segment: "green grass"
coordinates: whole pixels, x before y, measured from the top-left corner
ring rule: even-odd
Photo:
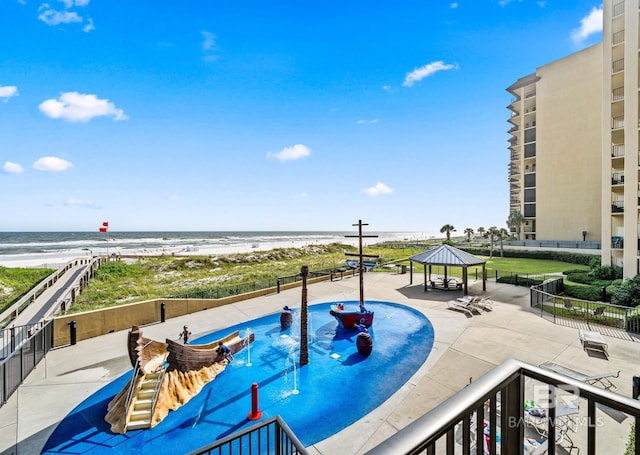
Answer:
[[[284,248],[240,254],[213,256],[176,257],[170,256],[141,258],[134,261],[122,261],[103,264],[80,295],[70,311],[79,312],[150,299],[159,298],[250,282],[259,281],[298,274],[303,265],[307,265],[311,271],[334,269],[345,266],[345,259],[354,259],[344,253],[357,253],[357,249],[348,245],[332,244],[328,245],[313,245],[302,248]],[[568,269],[589,268],[557,261],[515,258],[494,258],[487,261],[490,278],[494,276],[494,269],[506,273],[530,274],[534,275],[561,272]],[[0,269],[0,285],[8,286],[2,276],[14,273],[23,278],[22,291],[5,297],[6,302],[14,301],[52,271],[47,269]],[[387,248],[380,244],[364,248],[364,254],[379,255],[378,263],[402,262],[408,265],[408,257],[423,252],[425,248]],[[451,276],[461,276],[462,268],[449,266],[447,273]],[[469,276],[480,273],[481,267],[470,267]],[[432,267],[432,273],[444,274],[443,267]],[[396,272],[396,267],[376,270],[382,272]],[[414,264],[416,274],[422,272],[422,266]]]
[[[510,273],[510,272],[522,275],[536,275],[558,273],[570,269],[583,269],[588,272],[589,267],[584,265],[570,264],[565,262],[550,260],[519,258],[506,258],[495,257],[491,258],[483,256],[477,256],[486,260],[486,266],[489,279],[495,277],[495,271]],[[462,269],[459,267],[447,267],[447,276],[462,277]],[[478,277],[481,277],[482,266],[468,267],[468,273],[470,277],[475,275],[477,270]],[[432,266],[432,273],[440,275],[444,274],[444,267],[440,266]],[[418,266],[417,271],[422,272],[422,266]]]
[[[79,312],[138,301],[190,293],[218,287],[277,278],[299,274],[302,266],[307,265],[310,271],[333,269],[345,266],[346,253],[357,253],[356,249],[348,245],[333,244],[329,245],[315,245],[302,248],[284,248],[250,253],[214,256],[176,257],[167,256],[163,257],[141,258],[132,262],[122,262],[106,263],[99,268],[95,276],[77,299],[70,312]],[[392,262],[419,253],[422,249],[408,248],[400,249],[373,247],[366,247],[364,254],[379,255],[379,262]]]
[[[0,313],[9,307],[21,297],[34,287],[47,276],[55,271],[51,269],[15,268],[0,267]]]

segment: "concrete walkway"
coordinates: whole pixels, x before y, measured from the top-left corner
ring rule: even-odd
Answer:
[[[471,317],[447,308],[446,301],[462,295],[461,291],[425,291],[421,282],[409,286],[409,275],[393,273],[366,273],[365,278],[365,299],[398,302],[420,310],[431,320],[435,330],[434,347],[426,362],[404,386],[381,406],[357,422],[329,438],[309,448],[312,454],[330,455],[338,453],[362,454],[427,412],[506,359],[515,358],[536,365],[546,361],[552,361],[581,372],[592,374],[621,370],[620,377],[612,380],[618,388],[614,392],[631,397],[632,376],[639,374],[640,342],[605,337],[609,345],[610,360],[591,356],[583,350],[576,329],[554,325],[528,312],[528,288],[490,283],[483,294],[481,281],[470,283],[470,295],[491,295],[495,303],[493,311]],[[126,331],[121,331],[52,350],[0,410],[0,454],[30,454],[39,453],[59,422],[82,401],[130,369],[126,346]],[[219,329],[280,311],[284,304],[298,308],[301,294],[299,288],[169,320],[142,328],[146,336],[153,339],[176,338],[185,323],[196,337]],[[359,299],[359,282],[357,276],[310,286],[308,292],[309,304]],[[614,454],[622,452],[630,423],[628,418],[616,431],[606,431]]]

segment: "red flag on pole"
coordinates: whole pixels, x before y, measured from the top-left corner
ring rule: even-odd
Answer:
[[[99,232],[103,232],[105,233],[107,232],[107,228],[105,227],[100,227],[99,230]]]
[[[102,223],[103,228],[104,227],[108,227],[109,223],[105,221],[105,222]]]

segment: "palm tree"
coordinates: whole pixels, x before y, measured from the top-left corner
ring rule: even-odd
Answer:
[[[486,231],[485,236],[489,238],[490,240],[490,259],[492,258],[493,252],[494,240],[497,236],[499,231],[498,230],[496,226],[492,226]]]
[[[474,232],[475,231],[471,228],[466,228],[464,231],[464,233],[467,237],[467,241],[470,243],[471,236]]]
[[[507,229],[503,228],[501,228],[497,231],[497,235],[500,242],[500,249],[501,257],[504,257],[503,243],[503,239],[509,237],[510,233]]]
[[[484,235],[486,231],[484,227],[479,227],[477,230],[477,232],[480,236],[484,238],[486,236]]]
[[[450,234],[451,232],[456,230],[454,226],[449,224],[445,224],[445,225],[441,227],[440,232],[446,234],[446,237],[449,242],[450,239]]]
[[[507,226],[511,228],[515,228],[518,240],[520,240],[520,233],[522,224],[525,222],[525,218],[522,213],[518,210],[514,210],[510,212],[510,213],[508,218],[506,222]]]

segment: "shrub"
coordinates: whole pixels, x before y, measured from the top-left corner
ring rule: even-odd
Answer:
[[[592,268],[590,273],[597,279],[604,280],[611,280],[618,279],[622,278],[622,268],[615,266],[603,266],[599,267]]]
[[[600,301],[602,296],[600,287],[593,286],[589,285],[574,285],[565,282],[564,287],[564,293],[565,295],[579,299],[591,301]]]
[[[636,275],[635,277],[624,282],[616,289],[611,298],[611,303],[618,305],[630,307],[636,307],[640,302],[640,275]]]
[[[541,279],[522,277],[517,278],[518,281],[517,286],[526,286],[528,287],[541,284],[544,281]],[[503,276],[497,279],[497,282],[502,283],[512,284],[516,284],[516,275],[511,275],[507,276]]]

